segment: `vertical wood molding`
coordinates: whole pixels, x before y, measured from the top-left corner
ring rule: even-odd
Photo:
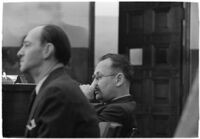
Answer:
[[[182,105],[180,112],[182,112],[182,110],[186,101],[187,97],[189,93],[190,83],[190,16],[191,4],[189,3],[184,3],[184,11],[183,28],[183,39],[182,56],[182,92],[182,96],[179,97],[182,99],[181,103],[182,101],[181,107]]]
[[[92,76],[94,69],[94,42],[95,36],[94,38],[95,31],[94,27],[95,23],[95,2],[90,2],[89,11],[89,43],[88,58],[88,81],[91,82],[92,80]]]

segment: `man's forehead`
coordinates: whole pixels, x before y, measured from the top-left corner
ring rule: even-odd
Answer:
[[[108,72],[112,71],[111,65],[112,67],[112,61],[110,59],[107,59],[100,61],[97,65],[95,69],[96,74],[98,72],[105,73],[103,72]]]
[[[39,26],[35,28],[34,28],[28,32],[28,34],[26,36],[24,41],[28,41],[32,39],[36,39],[40,38],[42,32],[43,26]]]

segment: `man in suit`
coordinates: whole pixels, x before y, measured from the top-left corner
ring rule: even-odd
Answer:
[[[123,126],[120,136],[123,137],[129,137],[131,133],[132,129],[132,128],[136,126],[135,115],[134,115],[136,104],[129,92],[130,88],[131,78],[131,71],[129,62],[124,56],[117,54],[107,54],[102,57],[101,58],[95,69],[93,77],[94,79],[91,85],[81,85],[80,87],[83,92],[88,99],[92,101],[94,99],[101,101],[101,103],[97,104],[94,105],[94,107],[98,116],[99,121],[114,122],[116,122],[122,124]]]
[[[69,77],[64,66],[68,64],[70,57],[70,44],[67,36],[63,30],[59,27],[55,25],[44,25],[36,27],[29,32],[24,39],[22,47],[17,54],[20,59],[20,71],[25,73],[29,73],[33,78],[36,84],[35,93],[34,91],[32,96],[37,96],[35,98],[33,97],[30,106],[28,122],[27,122],[25,134],[26,137],[99,137],[99,129],[95,112],[88,102],[87,98],[83,95],[79,87],[78,83]]]

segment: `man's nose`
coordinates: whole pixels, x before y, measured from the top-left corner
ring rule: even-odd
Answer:
[[[98,84],[97,80],[94,79],[91,85],[93,88],[96,88]]]
[[[20,58],[22,55],[22,47],[17,53],[17,57]]]

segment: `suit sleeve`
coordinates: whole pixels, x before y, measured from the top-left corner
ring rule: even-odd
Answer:
[[[68,136],[70,137],[74,128],[74,124],[72,118],[75,117],[75,114],[70,103],[66,101],[66,96],[63,95],[62,91],[58,88],[50,88],[46,96],[44,97],[40,106],[38,118],[38,134],[37,132],[38,137],[61,137]]]

